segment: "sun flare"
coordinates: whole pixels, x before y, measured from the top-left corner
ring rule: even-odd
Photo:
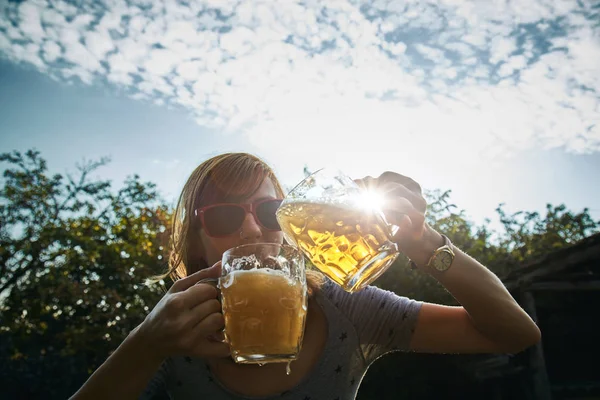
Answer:
[[[362,209],[371,210],[376,210],[381,211],[384,204],[385,199],[383,194],[374,190],[370,189],[362,191],[361,192],[357,199],[358,206]]]

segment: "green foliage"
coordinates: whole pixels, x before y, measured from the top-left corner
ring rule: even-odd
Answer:
[[[508,216],[501,205],[496,210],[504,227],[506,233],[499,242],[499,246],[512,255],[517,263],[522,263],[530,261],[550,252],[575,243],[598,231],[599,223],[592,219],[587,208],[579,213],[574,213],[566,209],[565,205],[554,206],[550,204],[546,204],[546,214],[543,218],[538,212],[520,211]]]
[[[164,271],[168,229],[169,211],[159,198],[153,184],[140,182],[137,175],[127,179],[122,188],[114,193],[110,181],[90,180],[90,174],[106,163],[106,159],[78,166],[76,177],[58,175],[48,176],[46,163],[35,150],[23,154],[16,152],[0,155],[0,161],[8,163],[0,196],[0,291],[2,298],[0,305],[0,357],[5,361],[0,368],[3,386],[23,397],[37,397],[43,392],[45,398],[67,398],[143,318],[160,297],[165,288],[145,286],[144,282],[147,277]]]

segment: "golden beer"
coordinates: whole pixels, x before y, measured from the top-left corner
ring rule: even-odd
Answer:
[[[231,354],[235,362],[244,363],[289,361],[296,359],[302,344],[307,307],[306,288],[303,282],[291,278],[281,271],[265,268],[260,269],[232,271],[227,275],[220,278],[219,286],[221,290],[222,309],[225,321],[225,338],[231,349]]]
[[[375,210],[354,208],[344,205],[298,201],[291,201],[282,205],[277,212],[277,218],[287,240],[296,244],[318,269],[349,292],[358,291],[380,276],[396,258],[398,254],[396,245],[389,240],[389,229],[381,214]]]

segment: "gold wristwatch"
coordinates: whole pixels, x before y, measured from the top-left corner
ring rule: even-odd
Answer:
[[[444,272],[449,269],[453,262],[455,257],[455,254],[452,248],[452,245],[448,237],[442,234],[444,240],[444,244],[440,247],[436,249],[425,266],[433,269],[439,272]],[[412,269],[416,269],[417,265],[410,259],[409,264]]]

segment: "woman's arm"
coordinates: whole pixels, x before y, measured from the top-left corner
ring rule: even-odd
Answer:
[[[367,177],[358,181],[359,185],[384,195],[384,212],[389,222],[400,227],[392,240],[398,244],[400,250],[424,270],[434,276],[455,298],[462,306],[454,307],[426,303],[422,305],[411,343],[412,350],[446,353],[469,352],[518,352],[538,342],[541,335],[537,326],[515,301],[499,279],[484,266],[455,247],[455,258],[449,269],[444,272],[439,272],[425,266],[436,249],[442,246],[444,242],[443,237],[425,222],[427,204],[422,195],[420,185],[410,178],[391,172],[386,172],[377,178]]]
[[[164,360],[155,356],[154,352],[150,351],[138,333],[139,325],[129,335],[110,356],[93,374],[71,399],[137,399],[141,394]]]
[[[450,268],[444,272],[439,272],[431,268],[423,268],[438,280],[454,297],[462,307],[453,307],[423,303],[411,343],[411,349],[416,351],[457,353],[494,352],[517,353],[538,342],[541,336],[540,331],[528,314],[519,306],[499,279],[489,270],[473,258],[453,246],[456,256]],[[420,251],[420,261],[417,265],[425,265],[428,259],[422,256],[430,254],[444,242],[440,234],[428,227],[425,244]]]
[[[212,267],[197,272],[174,283],[166,294],[146,317],[143,323],[133,330],[114,353],[107,359],[72,398],[77,399],[138,399],[164,359],[171,355],[187,355],[199,358],[227,357],[230,353],[228,345],[212,340],[211,336],[220,331],[224,325],[223,317],[215,288],[206,284],[197,284],[201,279],[220,276],[220,261]]]

